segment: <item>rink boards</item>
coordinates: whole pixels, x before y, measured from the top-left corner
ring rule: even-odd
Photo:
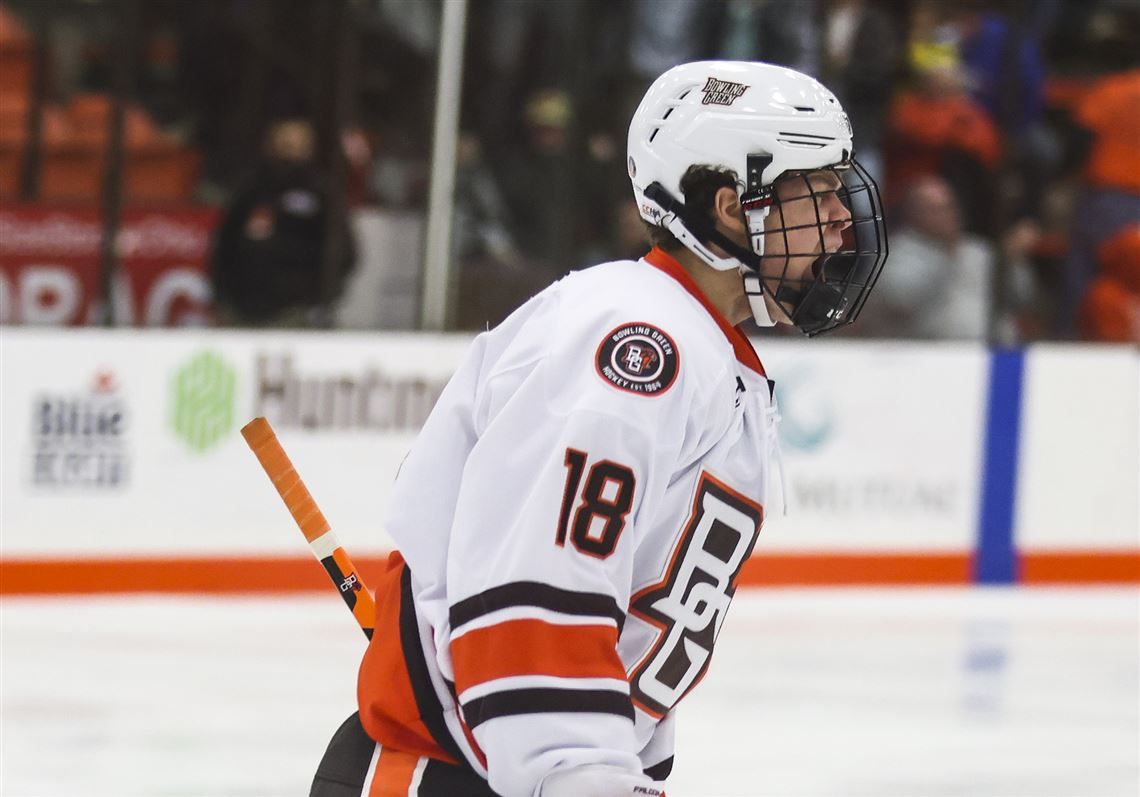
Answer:
[[[3,388],[0,473],[3,574],[0,589],[7,594],[163,591],[184,592],[286,592],[328,588],[325,579],[237,431],[256,414],[268,417],[346,547],[365,573],[380,565],[390,546],[382,521],[391,483],[423,420],[470,343],[470,337],[415,334],[253,333],[210,331],[41,331],[5,327],[0,335]],[[992,351],[980,346],[777,339],[756,341],[781,405],[788,515],[775,503],[740,585],[837,584],[1140,583],[1140,354],[1133,348],[1041,345],[1018,351]]]

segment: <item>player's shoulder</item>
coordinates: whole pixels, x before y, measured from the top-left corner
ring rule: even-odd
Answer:
[[[652,310],[671,305],[675,311],[685,312],[687,290],[676,278],[642,258],[635,260],[619,260],[606,262],[568,274],[558,283],[565,296],[591,302],[599,307],[610,307],[621,309],[641,306]]]
[[[547,364],[551,403],[624,415],[648,424],[674,423],[681,417],[697,411],[731,371],[733,351],[707,309],[674,277],[643,261],[612,261],[569,275],[553,286],[555,311],[543,334],[548,337]]]
[[[642,259],[607,262],[572,274],[560,281],[558,326],[563,336],[586,343],[585,338],[596,339],[597,366],[605,371],[605,363],[615,359],[620,364],[631,348],[649,347],[641,350],[661,357],[661,363],[684,360],[678,366],[696,375],[707,376],[710,371],[720,371],[731,352],[714,319],[689,289],[674,277]],[[630,356],[630,362],[636,362],[636,356]]]

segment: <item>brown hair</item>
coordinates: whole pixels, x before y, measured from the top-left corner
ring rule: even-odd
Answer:
[[[715,195],[721,187],[735,188],[738,181],[737,175],[733,170],[723,167],[707,165],[690,165],[680,180],[680,187],[686,207],[711,219]],[[670,231],[664,227],[645,222],[651,244],[668,252],[677,252],[685,247]]]

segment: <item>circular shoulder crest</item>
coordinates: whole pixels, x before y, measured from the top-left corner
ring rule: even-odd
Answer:
[[[650,324],[638,322],[633,322],[619,325],[605,337],[597,348],[595,362],[598,375],[621,390],[641,395],[658,395],[668,390],[675,381],[679,367],[679,354],[673,340],[662,330]]]

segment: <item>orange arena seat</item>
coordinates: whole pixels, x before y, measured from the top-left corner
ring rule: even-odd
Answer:
[[[124,190],[128,200],[143,202],[165,202],[184,201],[191,197],[199,175],[200,156],[196,153],[171,142],[162,142],[146,147],[131,148],[127,154],[124,179]]]
[[[77,94],[65,108],[54,107],[45,113],[43,129],[43,153],[39,195],[42,200],[81,202],[97,202],[101,200],[110,147],[110,127],[115,100],[109,94]],[[200,156],[162,133],[148,113],[138,105],[125,108],[123,121],[124,151],[124,194],[128,201],[160,202],[183,201],[191,197],[199,172]]]
[[[30,91],[33,60],[33,40],[25,25],[0,3],[0,93],[14,93],[27,95]]]

